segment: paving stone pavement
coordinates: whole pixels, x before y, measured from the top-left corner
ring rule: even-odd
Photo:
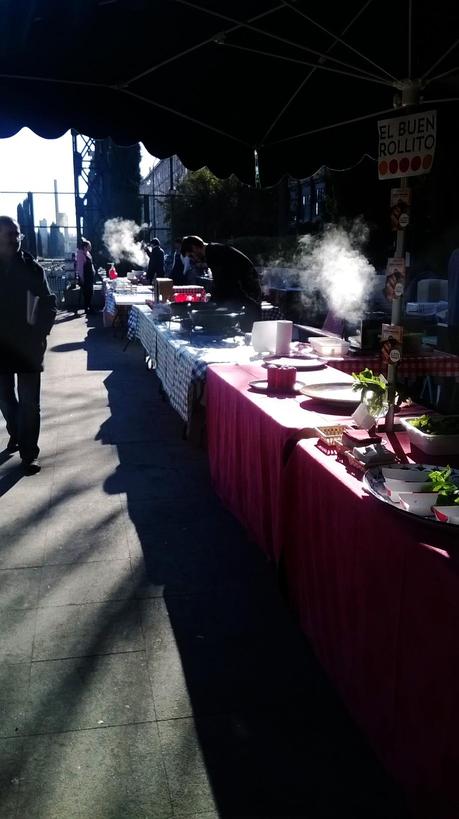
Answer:
[[[302,817],[328,819],[349,814],[354,819],[398,819],[406,815],[401,795],[382,769],[325,678],[280,595],[272,569],[211,491],[205,453],[182,440],[181,421],[161,398],[156,377],[145,369],[141,349],[133,344],[123,353],[123,343],[102,327],[99,315],[87,321],[61,313],[49,341],[42,395],[41,475],[23,477],[17,456],[5,457],[6,431],[0,422],[0,816],[4,819],[250,819]]]

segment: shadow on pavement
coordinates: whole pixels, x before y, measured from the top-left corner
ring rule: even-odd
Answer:
[[[116,447],[120,464],[103,486],[107,494],[122,494],[130,522],[130,552],[136,575],[137,594],[143,601],[143,627],[160,734],[173,755],[175,768],[186,770],[176,787],[202,789],[203,769],[210,782],[219,817],[254,819],[288,819],[294,817],[329,819],[347,814],[355,819],[399,819],[407,815],[401,794],[382,768],[326,678],[281,597],[273,569],[211,491],[205,454],[180,439],[182,422],[160,397],[158,379],[143,367],[141,350],[133,345],[123,354],[121,341],[109,338],[99,329],[96,318],[87,336],[88,369],[112,371],[104,381],[111,415],[100,427],[100,442]],[[196,768],[196,748],[200,749],[204,769]],[[204,800],[200,811],[215,809]]]

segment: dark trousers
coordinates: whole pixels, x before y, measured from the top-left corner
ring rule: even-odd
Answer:
[[[91,307],[92,297],[93,299],[93,293],[94,289],[92,280],[88,283],[84,282],[82,287],[83,291],[84,309],[85,311],[89,311]]]
[[[6,421],[7,430],[12,439],[18,444],[21,458],[26,461],[32,461],[39,455],[38,441],[40,429],[40,392],[41,372],[36,373],[17,373],[17,397],[15,390],[15,376],[11,373],[4,374],[0,373],[0,409]]]

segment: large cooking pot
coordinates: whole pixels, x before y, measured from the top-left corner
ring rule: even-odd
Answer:
[[[191,310],[189,316],[192,323],[193,329],[200,328],[206,333],[213,334],[235,333],[239,328],[239,324],[244,315],[244,310],[233,311],[225,307],[217,307],[207,305],[198,309]]]

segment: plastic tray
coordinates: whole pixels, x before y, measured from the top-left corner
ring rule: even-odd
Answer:
[[[459,434],[448,435],[436,434],[428,434],[416,428],[409,422],[418,416],[412,416],[408,417],[400,418],[400,423],[407,432],[410,442],[422,451],[429,455],[454,455],[459,454]]]

